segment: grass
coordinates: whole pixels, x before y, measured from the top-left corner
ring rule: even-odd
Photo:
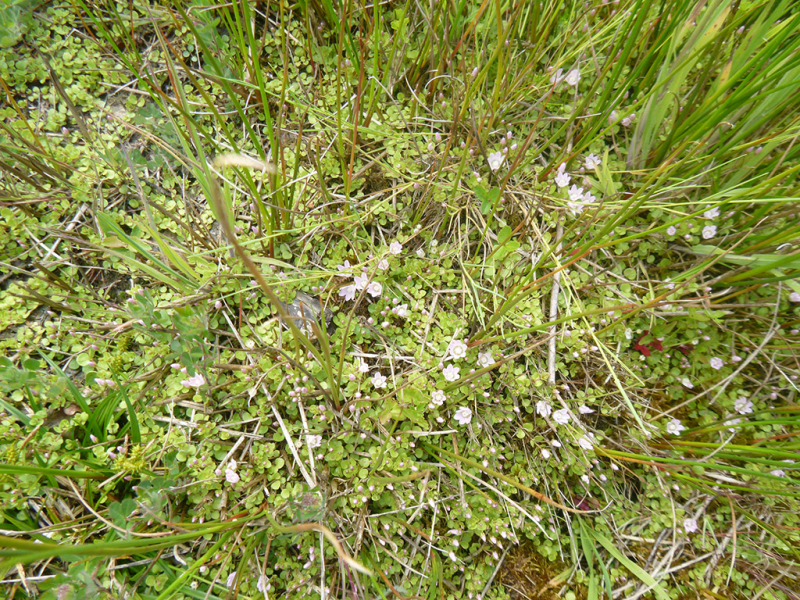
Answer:
[[[0,124],[0,569],[6,598],[496,598],[799,598],[798,486],[800,271],[796,89],[799,83],[800,17],[789,0],[617,2],[360,2],[21,2],[0,7],[0,83],[4,99]]]

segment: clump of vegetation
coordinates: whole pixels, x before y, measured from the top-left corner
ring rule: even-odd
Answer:
[[[7,598],[549,598],[797,598],[800,491],[797,459],[800,292],[797,195],[800,16],[784,1],[527,3],[157,3],[14,2],[0,13],[9,33],[0,36],[2,86],[0,292],[0,554]]]

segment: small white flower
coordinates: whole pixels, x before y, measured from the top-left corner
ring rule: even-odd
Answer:
[[[786,475],[785,471],[781,469],[777,469],[770,471],[769,474],[778,477],[785,477]]]
[[[367,373],[369,370],[369,366],[363,359],[359,358],[358,357],[356,365],[357,369],[360,373]]]
[[[716,236],[717,232],[717,227],[714,225],[708,225],[703,228],[702,233],[702,237],[705,239],[710,239]]]
[[[354,281],[355,289],[360,290],[364,289],[369,284],[369,279],[366,273],[361,273],[363,274],[359,276],[355,276]]]
[[[397,306],[395,310],[395,314],[400,317],[403,318],[407,317],[408,311],[408,306],[407,304],[404,304]]]
[[[583,196],[582,201],[583,199],[583,202],[591,204],[591,203],[595,202],[597,198],[589,191],[587,191]]]
[[[236,579],[237,573],[238,572],[234,571],[228,575],[226,582],[226,586],[231,589],[235,583]]]
[[[378,268],[382,270],[385,270],[389,268],[389,264],[388,260],[384,259],[381,259],[378,264]]]
[[[580,74],[578,69],[573,69],[566,76],[565,80],[567,84],[573,86],[577,86],[580,79]]]
[[[425,258],[425,253],[423,248],[419,248],[416,252],[416,255],[420,258]]]
[[[479,366],[485,368],[491,366],[495,362],[492,357],[491,352],[488,351],[483,353],[479,353],[477,362]]]
[[[676,228],[673,226],[669,226],[666,231],[668,235],[672,236],[676,234]]]
[[[573,184],[569,190],[568,194],[571,201],[576,202],[580,201],[583,197],[583,188]]]
[[[632,124],[632,120],[628,117],[627,116],[623,118],[621,122],[622,125],[627,128],[628,127]]]
[[[789,296],[789,301],[795,303],[800,303],[800,293],[796,292],[792,292]]]
[[[686,533],[695,533],[698,529],[698,525],[695,519],[691,518],[686,518],[683,522],[683,528]]]
[[[342,272],[347,270],[351,268],[351,264],[350,264],[349,260],[345,260],[343,265],[337,265],[338,272]]]
[[[667,424],[666,429],[667,432],[673,435],[679,436],[682,431],[686,429],[682,424],[680,420],[674,418]]]
[[[555,176],[555,181],[556,185],[560,188],[567,187],[569,184],[571,179],[570,175],[564,172],[560,172]]]
[[[547,449],[542,449],[541,453],[543,458],[546,460],[550,459],[551,457],[551,452]]]
[[[740,414],[747,414],[753,412],[753,402],[744,397],[739,397],[734,403],[734,409]]]
[[[626,339],[631,340],[633,336],[633,333],[632,329],[628,328],[627,328],[624,333]]]
[[[445,393],[441,390],[435,390],[431,395],[431,403],[437,406],[441,406],[445,402],[446,398]]]
[[[455,420],[459,422],[460,425],[465,426],[471,423],[472,411],[467,407],[460,407],[454,415]]]
[[[715,207],[711,209],[704,212],[703,215],[705,219],[713,219],[719,216],[719,211],[718,207]]]
[[[590,439],[586,436],[581,436],[578,440],[578,444],[582,449],[586,450],[590,450],[594,447]]]
[[[498,170],[502,165],[505,159],[505,155],[501,152],[496,152],[488,155],[487,160],[490,168],[493,172]]]
[[[553,414],[553,420],[558,424],[562,425],[566,425],[570,420],[570,415],[568,409],[564,408],[556,411]]]
[[[594,410],[589,407],[586,406],[586,405],[583,405],[579,406],[578,411],[581,414],[590,414],[595,412]]]
[[[452,340],[448,348],[448,353],[450,357],[457,360],[465,357],[467,352],[467,345],[460,340]]]
[[[601,165],[601,159],[594,154],[589,154],[585,159],[585,165],[586,169],[593,170],[597,167]]]
[[[395,241],[390,244],[389,248],[389,252],[394,255],[399,255],[402,251],[402,245],[399,241]]]
[[[198,388],[205,384],[206,382],[204,378],[200,373],[196,373],[195,375],[187,379],[180,382],[183,386],[187,387],[191,387]]]
[[[552,412],[552,407],[547,401],[541,400],[536,403],[535,409],[537,414],[543,417],[548,417]]]
[[[380,297],[382,290],[382,286],[379,282],[373,281],[367,286],[367,291],[371,296],[376,297]]]
[[[266,593],[270,588],[270,584],[265,576],[263,574],[258,578],[256,586],[257,590],[262,593]]]
[[[692,382],[686,377],[684,377],[681,381],[682,385],[691,390],[694,386]]]
[[[451,364],[444,368],[443,373],[445,380],[452,382],[457,380],[460,376],[458,367]]]
[[[355,299],[356,293],[356,286],[353,284],[345,286],[339,289],[339,296],[343,297],[347,301],[351,301]]]
[[[307,444],[309,448],[316,448],[321,446],[322,442],[322,435],[307,435]]]
[[[387,378],[379,372],[373,373],[372,380],[371,380],[374,387],[380,389],[386,387],[387,382]]]
[[[709,362],[710,366],[714,369],[716,370],[720,370],[724,365],[725,364],[723,360],[717,357],[712,357]]]

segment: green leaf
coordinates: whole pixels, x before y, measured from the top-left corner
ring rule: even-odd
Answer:
[[[638,565],[633,562],[620,552],[609,539],[598,532],[587,528],[587,531],[591,531],[591,535],[617,560],[633,574],[650,588],[659,600],[670,600],[669,596],[666,592],[655,579]]]

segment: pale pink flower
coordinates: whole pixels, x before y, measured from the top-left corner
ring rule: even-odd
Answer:
[[[231,460],[226,466],[225,475],[226,481],[231,484],[234,484],[240,482],[240,476],[236,473],[237,465],[236,460]]]
[[[552,407],[547,401],[541,400],[536,403],[535,409],[537,414],[543,417],[548,417],[552,412]]]
[[[568,424],[570,420],[570,415],[568,409],[564,408],[556,411],[553,414],[553,419],[557,424],[564,425]]]
[[[593,170],[597,167],[601,165],[601,159],[594,154],[589,154],[585,159],[585,165],[586,169]]]
[[[716,236],[717,232],[717,227],[714,225],[709,225],[704,227],[702,231],[702,235],[703,239],[710,239]]]
[[[566,76],[565,80],[567,84],[573,86],[577,86],[580,79],[580,74],[578,69],[573,69]]]
[[[583,405],[579,406],[578,411],[581,414],[590,414],[595,412],[594,410],[589,407],[586,406],[586,405]]]
[[[390,245],[389,248],[389,252],[394,255],[399,255],[402,251],[402,247],[403,247],[401,243],[397,241],[393,241]]]
[[[351,301],[355,299],[356,293],[356,286],[353,284],[345,286],[339,289],[339,296],[343,297],[347,301]]]
[[[542,449],[541,452],[542,457],[546,460],[550,459],[552,455],[551,456],[551,452],[547,449]]]
[[[378,389],[385,388],[387,384],[387,378],[379,372],[375,372],[372,377],[372,383],[374,387]]]
[[[487,351],[483,353],[479,353],[477,362],[479,366],[485,368],[491,366],[495,362],[490,352]]]
[[[505,160],[505,155],[501,152],[495,152],[488,155],[487,160],[490,168],[493,172],[498,170],[502,165]]]
[[[385,270],[389,268],[389,264],[388,260],[384,259],[381,259],[378,264],[378,268],[382,270]]]
[[[569,209],[572,214],[577,215],[581,214],[584,208],[582,204],[574,202],[568,201],[567,205]]]
[[[445,393],[441,390],[435,390],[431,395],[431,403],[436,406],[441,406],[445,402],[446,398]]]
[[[237,571],[232,571],[234,572],[230,573],[226,580],[226,586],[231,589],[234,585],[236,580],[237,575]]]
[[[800,303],[800,293],[798,292],[791,292],[789,296],[789,301],[793,303]]]
[[[734,403],[734,409],[740,414],[747,414],[753,412],[753,403],[748,399],[744,397],[739,397]]]
[[[472,411],[467,407],[460,407],[454,415],[455,420],[459,422],[460,425],[465,426],[471,423],[472,415]]]
[[[576,202],[580,201],[583,197],[583,188],[573,184],[569,190],[568,194],[571,201]]]
[[[685,532],[689,534],[698,531],[698,525],[695,519],[691,518],[686,518],[683,522],[683,527]]]
[[[355,276],[354,281],[355,289],[360,290],[364,289],[369,284],[369,279],[366,273],[363,273],[359,276]]]
[[[465,357],[468,349],[467,345],[460,340],[454,340],[450,344],[448,348],[448,355],[454,359],[460,359]]]
[[[710,366],[714,369],[716,370],[720,370],[724,365],[725,364],[723,360],[717,357],[712,357],[709,362]]]
[[[676,228],[673,226],[669,226],[666,231],[668,235],[672,236],[676,234]]]
[[[444,368],[442,373],[445,379],[446,380],[452,382],[457,380],[460,376],[459,372],[459,368],[451,364]]]
[[[674,418],[667,424],[666,429],[667,432],[673,435],[679,436],[682,431],[686,429],[683,425],[680,420]]]
[[[570,175],[564,172],[559,172],[555,178],[555,183],[559,188],[563,188],[568,186],[571,178]]]
[[[578,440],[578,444],[582,449],[586,450],[590,450],[594,447],[590,439],[586,436],[581,436]]]
[[[380,297],[382,290],[382,286],[379,282],[373,281],[368,285],[367,289],[367,293],[374,297]]]
[[[338,272],[342,272],[347,270],[351,268],[351,264],[350,264],[349,260],[345,260],[343,265],[337,265]]]
[[[591,203],[595,202],[597,198],[590,191],[586,191],[588,192],[585,192],[582,198],[583,202],[591,204]]]
[[[398,316],[402,318],[406,317],[408,313],[408,306],[407,304],[403,304],[396,307],[393,312]]]
[[[707,219],[713,219],[719,216],[719,210],[718,206],[708,210],[703,213],[704,218]]]
[[[205,384],[206,382],[204,378],[200,373],[196,373],[195,375],[187,379],[180,382],[183,386],[187,387],[191,387],[198,388]]]
[[[684,377],[681,381],[682,385],[691,390],[694,386],[692,382],[686,377]]]

